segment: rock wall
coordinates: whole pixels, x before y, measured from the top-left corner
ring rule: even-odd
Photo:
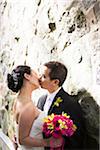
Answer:
[[[3,128],[4,132],[10,136],[12,135],[13,123],[12,110],[13,100],[15,96],[7,89],[6,84],[6,76],[9,71],[11,71],[14,66],[21,64],[26,64],[30,66],[35,69],[40,70],[42,64],[50,60],[58,60],[63,62],[68,68],[68,77],[64,85],[65,90],[67,90],[69,94],[77,95],[78,91],[84,88],[90,93],[95,100],[96,104],[100,106],[100,43],[100,0],[20,0],[1,0],[0,3],[0,126]],[[38,95],[40,95],[36,93],[36,100]]]

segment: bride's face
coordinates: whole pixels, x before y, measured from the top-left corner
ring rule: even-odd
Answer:
[[[30,81],[36,88],[39,88],[40,84],[39,83],[39,77],[37,73],[33,70],[32,69]]]
[[[31,83],[29,85],[31,86],[32,90],[36,89],[40,87],[39,81],[39,77],[37,73],[33,70],[31,70],[31,74],[29,74],[25,73],[24,76],[25,80],[23,80],[27,83]]]

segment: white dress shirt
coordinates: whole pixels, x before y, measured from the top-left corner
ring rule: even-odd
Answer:
[[[44,106],[44,110],[47,115],[48,113],[48,111],[53,101],[55,96],[61,88],[62,87],[58,88],[55,92],[51,93],[48,93],[48,95]]]

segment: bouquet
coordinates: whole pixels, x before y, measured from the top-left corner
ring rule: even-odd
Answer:
[[[63,113],[60,115],[52,114],[44,118],[43,130],[43,134],[44,133],[46,137],[49,137],[53,136],[54,138],[58,138],[62,136],[65,136],[69,137],[73,135],[77,128],[76,126],[70,118],[70,116],[65,113]]]

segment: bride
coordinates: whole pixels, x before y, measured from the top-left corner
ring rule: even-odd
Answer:
[[[17,97],[14,102],[13,109],[15,119],[16,123],[16,135],[18,147],[17,150],[44,150],[44,147],[51,147],[50,142],[52,140],[54,140],[54,142],[52,142],[52,147],[55,148],[60,147],[62,143],[61,140],[62,139],[53,139],[53,137],[52,137],[48,139],[43,139],[42,135],[42,131],[43,119],[46,115],[45,115],[44,111],[39,110],[34,104],[32,101],[31,97],[32,93],[35,89],[39,88],[39,80],[38,76],[35,71],[32,70],[29,66],[21,65],[12,70],[11,74],[8,74],[7,77],[7,82],[8,88],[14,92],[18,93]]]

